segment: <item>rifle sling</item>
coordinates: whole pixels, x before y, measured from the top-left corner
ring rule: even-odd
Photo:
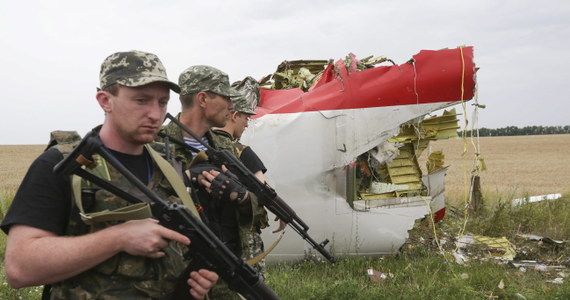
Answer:
[[[143,202],[131,205],[114,210],[107,210],[91,213],[85,213],[82,201],[82,191],[81,187],[82,181],[82,177],[72,174],[71,183],[75,202],[80,212],[80,215],[83,222],[89,225],[100,222],[113,221],[123,221],[148,218],[153,216],[149,204]]]
[[[150,154],[153,159],[157,164],[183,203],[197,218],[201,219],[199,214],[182,180],[171,165],[164,159],[154,150],[147,144],[145,144],[145,147]]]
[[[149,203],[140,203],[134,204],[111,211],[105,210],[93,213],[85,213],[82,203],[81,194],[81,177],[73,174],[71,181],[75,202],[80,212],[81,219],[88,225],[99,222],[112,221],[125,221],[152,217],[152,212]],[[196,216],[200,218],[197,210],[184,184],[178,175],[168,162],[164,159],[147,144],[145,147],[173,188],[178,196],[186,207]]]
[[[247,261],[247,264],[252,265],[260,261],[268,255],[277,245],[285,234],[285,231],[283,230],[279,237],[274,241],[270,247],[269,247],[263,252],[257,256]]]
[[[281,235],[273,242],[271,246],[266,249],[265,251],[251,259],[247,260],[247,264],[252,265],[259,262],[260,261],[264,258],[275,248],[282,238],[285,232],[284,230]],[[207,155],[204,151],[200,151],[194,158],[190,164],[190,166],[194,165],[195,164],[208,159]]]

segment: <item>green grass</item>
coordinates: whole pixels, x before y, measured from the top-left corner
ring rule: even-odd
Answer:
[[[397,254],[378,257],[341,258],[336,264],[311,259],[293,264],[281,264],[268,267],[267,282],[282,299],[502,299],[570,299],[570,282],[569,271],[538,271],[531,268],[522,269],[489,257],[489,249],[474,246],[464,250],[470,260],[467,264],[457,264],[451,254],[455,249],[454,242],[460,232],[495,237],[505,237],[517,246],[517,260],[523,259],[536,260],[543,264],[570,265],[570,247],[553,245],[520,239],[518,234],[527,233],[563,240],[570,236],[570,195],[565,195],[563,199],[525,204],[515,208],[502,199],[495,199],[480,212],[472,214],[464,224],[463,210],[448,206],[448,213],[443,222],[433,225],[428,218],[417,222],[416,226],[410,233],[410,237]],[[29,288],[16,291],[7,286],[2,263],[0,266],[0,299],[40,299],[41,288]],[[385,279],[372,280],[367,272],[369,268],[386,275]],[[0,256],[4,258],[5,235],[0,235]],[[563,284],[557,284],[547,281],[563,276]],[[1,208],[6,209],[6,203],[2,203]],[[446,242],[439,245],[435,241]],[[3,202],[11,199],[2,198]]]
[[[512,207],[509,202],[501,201],[491,209],[486,209],[476,218],[472,218],[471,224],[473,229],[478,231],[479,234],[493,236],[503,235],[510,238],[515,237],[517,233],[532,233],[557,239],[567,239],[570,235],[570,201],[568,201],[570,195],[566,195],[563,200],[545,201],[534,203],[528,203],[519,207]],[[489,217],[480,217],[488,214],[491,213]]]
[[[0,220],[2,220],[10,205],[14,196],[14,193],[10,193],[3,190],[0,190]]]
[[[559,285],[545,282],[549,279],[553,279],[553,275],[530,270],[523,273],[511,266],[490,261],[475,261],[466,266],[457,264],[431,251],[416,249],[412,251],[406,251],[398,256],[387,256],[380,258],[361,257],[341,260],[335,264],[306,262],[292,265],[273,266],[269,268],[268,283],[282,299],[491,299],[517,299],[517,293],[528,299],[570,299],[570,285],[566,283]],[[383,280],[373,282],[365,271],[369,268],[394,276]],[[498,287],[503,280],[504,288]]]
[[[4,269],[3,261],[4,261],[6,238],[6,234],[0,233],[0,257],[2,261],[0,264],[0,283],[1,281],[0,290],[0,299],[6,300],[19,299],[25,300],[32,299],[41,299],[42,287],[33,287],[25,288],[17,290],[13,289],[8,286]]]
[[[419,221],[415,229],[410,232],[410,238],[397,255],[343,259],[334,264],[310,260],[301,263],[272,266],[268,268],[268,283],[282,299],[485,299],[570,299],[570,287],[569,278],[564,278],[564,284],[549,283],[553,278],[570,275],[569,270],[544,272],[530,268],[522,269],[489,257],[489,248],[473,246],[464,251],[471,260],[463,265],[455,262],[452,253],[456,248],[454,242],[460,232],[496,237],[507,237],[519,250],[515,259],[537,260],[541,263],[569,266],[570,250],[563,246],[555,246],[520,239],[516,234],[529,233],[562,240],[568,238],[570,231],[570,196],[563,199],[525,204],[517,208],[501,202],[470,217],[465,225],[463,212],[451,207],[446,218],[435,226],[436,240],[433,225],[428,219]],[[391,275],[384,280],[372,281],[366,273],[369,268]],[[436,241],[447,241],[439,248]]]

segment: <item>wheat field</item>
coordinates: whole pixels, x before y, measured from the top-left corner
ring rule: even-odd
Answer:
[[[475,145],[478,145],[480,155],[484,160],[487,170],[479,172],[483,194],[488,198],[515,198],[527,196],[557,193],[570,193],[570,134],[558,135],[517,136],[507,137],[483,137],[479,139],[464,139],[460,138],[431,142],[427,151],[435,151],[442,150],[445,155],[445,165],[449,167],[446,179],[446,194],[448,198],[455,199],[462,198],[469,187],[469,180],[471,176],[474,164]],[[9,195],[14,193],[31,163],[44,149],[46,145],[0,145],[0,190]],[[425,153],[420,160],[420,165],[425,166]],[[462,152],[465,146],[468,152]]]
[[[491,200],[508,200],[521,197],[557,193],[570,193],[570,134],[554,135],[517,136],[501,137],[483,137],[478,139],[460,138],[431,142],[429,150],[434,151],[443,150],[445,157],[445,165],[449,167],[446,178],[446,195],[448,199],[457,200],[465,197],[469,190],[469,181],[475,165],[476,149],[479,149],[480,156],[485,164],[487,170],[476,172],[481,178],[481,188],[485,197]]]
[[[38,155],[42,153],[46,146],[47,145],[0,145],[0,191],[9,194],[14,194],[24,176],[29,166]]]

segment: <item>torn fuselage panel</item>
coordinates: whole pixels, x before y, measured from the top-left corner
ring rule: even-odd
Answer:
[[[475,71],[471,47],[433,51],[423,51],[414,56],[413,62],[394,66],[369,68],[360,71],[347,68],[343,61],[327,65],[319,80],[305,92],[301,88],[281,89],[261,89],[261,103],[241,141],[252,147],[268,167],[266,175],[269,183],[309,226],[311,235],[317,240],[330,239],[335,252],[340,255],[367,254],[385,254],[394,252],[406,241],[408,230],[412,228],[415,220],[426,215],[431,207],[411,198],[421,198],[424,203],[427,195],[409,195],[410,199],[407,203],[386,202],[386,206],[365,204],[361,209],[355,209],[354,201],[358,201],[354,178],[350,176],[358,156],[384,143],[400,133],[402,124],[417,120],[432,112],[471,98],[473,94]],[[305,243],[295,235],[286,235],[283,242],[270,254],[269,259],[292,260],[302,258],[306,250]],[[405,182],[386,182],[392,185],[374,187],[377,191],[387,188],[393,188],[395,193],[401,193]],[[425,191],[425,183],[420,179],[416,181],[416,190]],[[267,229],[263,235],[265,239],[272,239]],[[411,144],[416,155],[419,148]]]
[[[430,153],[427,163],[428,174],[423,175],[418,160],[424,150],[428,147],[429,141],[457,136],[458,122],[456,111],[450,111],[444,111],[442,116],[428,118],[418,123],[406,124],[401,126],[400,134],[392,138],[375,148],[359,156],[356,160],[353,173],[348,176],[355,176],[354,185],[355,192],[353,201],[348,201],[354,209],[365,211],[375,207],[413,206],[430,204],[430,211],[434,213],[437,221],[441,220],[445,214],[444,185],[445,170],[442,151]],[[388,153],[377,153],[383,149]],[[393,149],[398,147],[396,156]]]

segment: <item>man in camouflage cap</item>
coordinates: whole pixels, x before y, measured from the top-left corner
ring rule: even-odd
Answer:
[[[37,158],[28,171],[1,226],[8,235],[5,257],[7,281],[14,288],[39,285],[45,285],[43,298],[56,299],[171,299],[179,278],[188,278],[188,286],[183,286],[185,296],[189,293],[197,299],[203,299],[218,278],[217,274],[207,270],[183,274],[189,260],[180,255],[191,241],[185,236],[160,225],[150,212],[142,216],[129,215],[112,221],[97,219],[96,214],[107,210],[124,209],[130,206],[128,202],[102,189],[96,189],[83,180],[80,190],[72,189],[71,176],[54,174],[53,169],[73,147],[66,137],[61,145],[53,145]],[[116,53],[106,58],[101,67],[100,86],[95,97],[106,115],[103,124],[95,129],[106,149],[147,186],[169,201],[180,202],[170,187],[171,179],[166,178],[157,164],[158,160],[146,143],[153,141],[165,117],[170,90],[179,91],[179,86],[168,80],[163,65],[154,54],[137,51]],[[99,156],[98,167],[106,171],[98,173],[120,187],[128,187],[125,177]],[[81,216],[90,216],[84,220]]]
[[[208,225],[217,236],[238,256],[248,258],[250,250],[248,245],[249,233],[258,228],[263,228],[267,226],[267,214],[254,195],[245,190],[245,195],[242,200],[236,201],[234,190],[228,193],[223,192],[227,197],[214,197],[225,189],[215,185],[215,177],[225,175],[206,161],[200,161],[200,156],[195,154],[199,151],[205,151],[206,147],[178,127],[173,121],[162,128],[160,136],[167,136],[169,140],[174,142],[174,158],[181,165],[182,169],[192,171],[185,173],[191,178],[187,182],[200,182],[209,189],[198,188],[196,197],[200,199],[204,214],[208,220]],[[211,66],[198,65],[190,67],[183,71],[179,78],[180,91],[181,112],[177,117],[182,124],[190,130],[205,143],[216,149],[227,149],[239,156],[234,150],[231,140],[221,139],[210,130],[214,127],[224,127],[234,107],[231,98],[240,95],[230,86],[227,74]],[[211,299],[240,299],[238,295],[228,289],[222,281],[212,288],[209,295]],[[238,180],[233,180],[231,184],[225,186],[245,188]],[[195,168],[209,169],[209,172],[194,173]],[[160,138],[156,141],[163,142],[164,138]]]
[[[228,75],[220,70],[210,66],[200,65],[196,65],[188,68],[181,73],[179,77],[181,112],[177,117],[182,124],[183,124],[204,141],[208,142],[207,132],[213,127],[223,127],[226,123],[231,109],[233,109],[233,104],[230,98],[238,95],[236,90],[230,87]],[[171,121],[163,130],[167,134],[191,144],[199,150],[206,150],[203,146],[182,130],[175,124]],[[192,157],[190,154],[190,161]]]
[[[225,141],[221,144],[232,146],[227,150],[231,150],[256,177],[262,182],[267,184],[264,174],[267,170],[262,161],[252,148],[239,142],[239,139],[247,127],[251,116],[256,114],[254,108],[259,101],[259,85],[257,81],[250,77],[248,77],[231,85],[238,91],[239,95],[231,98],[235,107],[230,114],[227,122],[225,126],[220,128],[214,128],[212,131],[218,141]],[[247,250],[241,255],[244,260],[254,259],[257,261],[253,266],[256,271],[265,279],[265,260],[259,257],[264,251],[264,244],[260,234],[263,227],[259,226],[247,233]],[[285,228],[286,223],[280,220],[278,228],[273,231],[273,233],[279,232]]]
[[[233,140],[237,140],[240,138],[247,127],[251,116],[256,114],[252,108],[250,103],[243,94],[231,98],[234,106],[228,117],[225,127],[219,128],[223,130],[230,134]]]

